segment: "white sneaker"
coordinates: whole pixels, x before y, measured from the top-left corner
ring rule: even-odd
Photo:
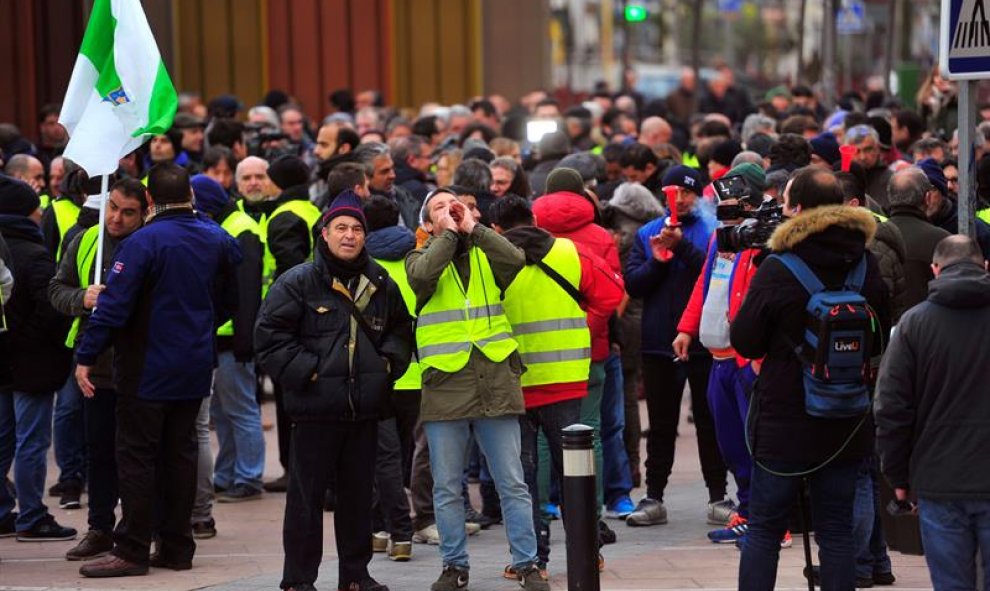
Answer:
[[[433,524],[417,531],[413,535],[412,542],[431,545],[439,545],[440,539],[438,529],[436,524]]]

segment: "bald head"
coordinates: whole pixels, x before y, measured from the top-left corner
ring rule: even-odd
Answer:
[[[41,162],[35,157],[25,154],[16,154],[10,158],[5,167],[4,172],[8,175],[24,182],[31,186],[36,192],[40,192],[44,188],[45,184],[44,168]]]
[[[924,172],[920,169],[915,167],[909,167],[895,173],[888,183],[888,197],[890,206],[907,206],[923,210],[925,209],[925,199],[927,194],[932,188],[931,184]]]
[[[933,254],[933,266],[942,269],[953,264],[965,262],[974,263],[983,266],[984,258],[978,243],[970,237],[963,235],[953,235],[940,240]]]
[[[651,116],[642,121],[640,133],[640,142],[652,148],[664,144],[670,143],[673,131],[669,123],[659,116]]]
[[[271,182],[268,175],[269,162],[259,157],[249,156],[239,162],[236,168],[235,177],[238,192],[250,203],[255,203],[265,200],[272,192]]]

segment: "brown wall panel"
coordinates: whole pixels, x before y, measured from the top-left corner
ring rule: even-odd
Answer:
[[[283,90],[301,101],[307,112],[314,117],[321,117],[328,112],[327,96],[338,88],[351,88],[356,92],[368,89],[382,90],[390,99],[391,87],[390,56],[392,49],[391,36],[383,33],[391,29],[385,21],[392,15],[386,0],[269,0],[267,13],[269,19],[268,52],[271,87]]]
[[[483,34],[482,38],[484,73],[484,90],[485,94],[498,93],[513,99],[533,89],[548,87],[551,79],[550,71],[549,22],[549,4],[547,0],[483,0]]]
[[[202,92],[207,98],[232,92],[231,70],[235,64],[231,52],[231,12],[228,0],[211,0],[199,3],[199,20],[201,27],[201,40],[202,52],[200,56],[203,71],[208,74],[201,79]]]
[[[232,82],[231,91],[236,95],[245,99],[255,96],[261,90],[265,90],[263,75],[264,63],[263,59],[264,51],[260,41],[264,38],[262,27],[262,10],[241,10],[239,1],[232,2],[231,19],[230,51],[232,56],[246,56],[235,62],[240,66],[231,69]]]

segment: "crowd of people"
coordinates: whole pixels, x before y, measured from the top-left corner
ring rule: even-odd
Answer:
[[[463,105],[425,104],[415,111],[386,106],[377,91],[331,93],[329,115],[317,123],[287,94],[275,90],[247,110],[237,97],[182,94],[172,128],[122,159],[103,204],[99,180],[60,155],[67,141],[56,104],[40,109],[38,143],[0,124],[0,303],[0,471],[13,477],[0,490],[0,535],[23,541],[76,540],[77,531],[57,523],[44,504],[47,453],[53,441],[59,481],[47,491],[63,509],[80,509],[86,492],[89,530],[66,555],[87,578],[142,575],[155,568],[190,569],[198,540],[218,534],[211,504],[245,502],[285,492],[283,589],[313,590],[323,552],[323,511],[334,511],[340,590],[387,591],[367,570],[374,551],[410,561],[414,543],[437,545],[444,567],[432,591],[452,591],[469,585],[468,536],[503,522],[512,560],[501,574],[529,590],[549,590],[550,520],[568,515],[560,490],[563,428],[579,422],[593,427],[600,548],[617,540],[609,519],[633,526],[662,526],[686,384],[707,496],[695,517],[712,525],[709,541],[741,547],[740,589],[773,589],[779,550],[791,546],[791,507],[807,486],[822,566],[809,573],[829,590],[894,583],[880,520],[880,489],[886,474],[901,503],[911,503],[915,479],[924,477],[922,512],[975,510],[943,505],[983,490],[952,482],[976,447],[954,443],[958,458],[929,451],[922,468],[908,470],[919,386],[910,386],[935,325],[966,324],[946,310],[987,307],[985,259],[990,259],[990,210],[979,211],[974,242],[958,235],[958,137],[951,128],[951,84],[934,74],[927,87],[947,100],[905,106],[881,90],[846,94],[830,112],[807,86],[777,87],[756,103],[724,67],[703,89],[687,69],[677,90],[661,100],[641,96],[631,72],[617,93],[604,88],[569,106],[537,90],[512,103],[501,96],[476,97]],[[881,359],[878,412],[826,417],[810,412],[805,395],[818,366],[807,335],[809,301],[817,301],[808,276],[825,292],[856,293],[868,315],[871,335],[847,350],[866,355],[870,367],[848,379],[873,385]],[[274,396],[280,477],[262,482],[266,452],[260,403]],[[976,145],[978,194],[990,195],[990,125],[979,125]],[[968,573],[948,549],[939,553],[942,582]],[[966,409],[924,406],[947,426]],[[480,482],[482,507],[473,506],[467,483]],[[939,431],[921,442],[945,446],[953,435]],[[911,322],[884,353],[892,327]],[[954,549],[951,532],[940,531],[939,544]],[[641,429],[641,399],[646,402],[649,430]],[[210,448],[211,427],[220,445],[215,458]]]

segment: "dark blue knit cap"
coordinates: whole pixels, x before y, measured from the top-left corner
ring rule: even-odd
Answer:
[[[363,211],[361,199],[356,193],[350,190],[346,190],[338,195],[330,205],[328,209],[323,215],[321,222],[322,227],[326,227],[334,218],[342,216],[349,216],[358,219],[363,227],[367,230],[367,223]]]
[[[199,174],[194,176],[189,180],[194,194],[196,210],[209,215],[215,216],[222,211],[229,201],[229,196],[222,186],[215,180],[204,174]]]
[[[946,178],[941,167],[935,159],[931,158],[926,158],[914,164],[923,171],[932,185],[944,196],[948,195],[948,187]]]

